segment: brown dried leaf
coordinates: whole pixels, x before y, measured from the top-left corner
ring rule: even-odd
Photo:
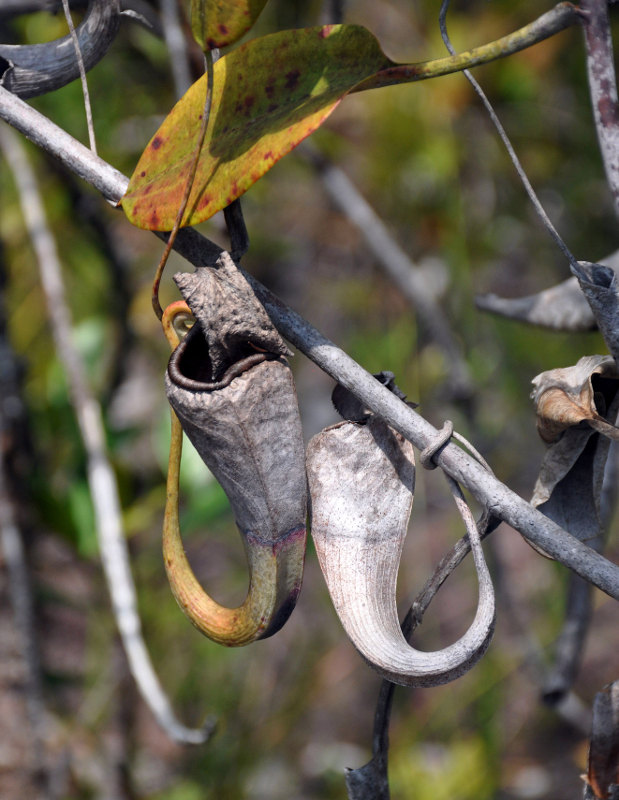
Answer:
[[[610,356],[588,356],[580,359],[574,367],[554,369],[540,374],[533,381],[534,389],[531,396],[536,405],[538,431],[542,439],[549,443],[557,441],[564,431],[585,421],[592,428],[610,438],[619,439],[619,430],[604,417],[613,402],[619,388],[619,375],[614,359]]]
[[[613,359],[609,356],[592,356],[582,358],[575,366],[545,372],[535,378],[532,396],[537,405],[539,435],[549,444],[543,459],[531,503],[541,511],[579,539],[599,548],[601,531],[600,514],[600,501],[604,471],[611,438],[619,438],[619,432],[614,424],[619,406],[619,376]]]

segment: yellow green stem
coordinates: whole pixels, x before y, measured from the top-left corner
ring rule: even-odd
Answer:
[[[520,29],[495,41],[452,56],[410,64],[395,64],[384,69],[357,85],[352,91],[358,92],[390,85],[419,81],[442,76],[487,63],[523,50],[544,40],[579,21],[580,15],[578,7],[568,2],[562,2],[536,20]]]

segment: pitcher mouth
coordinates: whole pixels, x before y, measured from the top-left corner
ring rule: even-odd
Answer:
[[[170,380],[176,385],[190,391],[211,391],[221,389],[229,385],[238,376],[263,361],[281,359],[279,355],[267,352],[257,352],[255,347],[249,342],[237,346],[235,355],[237,359],[228,366],[219,379],[215,379],[206,343],[200,325],[196,322],[173,352],[169,360],[167,370]]]

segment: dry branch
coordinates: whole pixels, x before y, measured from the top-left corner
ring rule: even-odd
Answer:
[[[586,64],[594,119],[607,180],[615,206],[615,211],[619,216],[619,107],[612,40],[607,0],[582,0],[580,6],[582,15],[586,52]]]
[[[463,357],[461,346],[455,337],[443,312],[434,299],[428,287],[426,278],[393,237],[385,224],[353,183],[341,169],[334,165],[312,148],[305,146],[301,152],[315,168],[320,176],[325,189],[331,200],[357,229],[378,263],[418,314],[422,326],[444,354],[449,366],[449,392],[452,397],[460,399],[470,399],[473,387],[469,369]]]

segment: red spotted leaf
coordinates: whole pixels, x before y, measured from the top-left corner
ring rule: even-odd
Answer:
[[[238,41],[253,25],[264,7],[266,0],[192,0],[191,11],[191,22],[193,35],[204,51],[215,48],[222,48]]]
[[[338,25],[286,31],[255,39],[227,54],[214,64],[214,85],[211,115],[183,225],[194,225],[209,218],[241,195],[279,160],[322,124],[344,96],[360,82],[394,64],[383,53],[375,37],[362,26]],[[193,85],[172,110],[144,151],[131,179],[122,204],[129,220],[140,228],[163,231],[172,229],[179,208],[196,144],[207,83],[204,76]]]
[[[426,62],[397,64],[386,57],[372,34],[362,26],[338,25],[285,31],[253,40],[227,54],[214,65],[214,87],[209,124],[182,224],[189,225],[204,221],[242,195],[256,181],[322,123],[347,93],[427,79],[482,64],[529,46],[574,22],[576,12],[570,3],[562,3],[551,14],[561,16],[554,26],[546,24],[546,15],[510,35],[460,54]],[[130,221],[141,228],[164,231],[172,229],[194,160],[206,90],[206,77],[201,78],[177,103],[143,153],[121,203]]]

